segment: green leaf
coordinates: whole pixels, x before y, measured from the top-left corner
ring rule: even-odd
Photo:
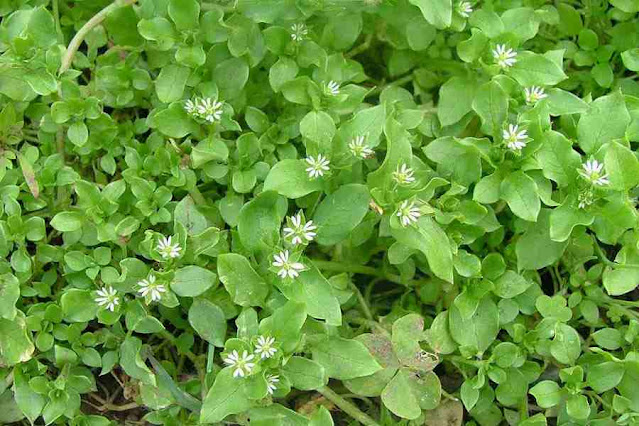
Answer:
[[[413,249],[421,251],[427,258],[428,264],[434,275],[448,282],[453,282],[453,265],[452,252],[448,238],[446,234],[432,218],[423,215],[414,226],[402,227],[395,215],[393,217],[391,227],[391,234],[398,242]]]
[[[16,316],[11,320],[0,318],[0,363],[7,366],[12,366],[19,363],[23,363],[29,361],[32,357],[35,348],[32,339],[31,331],[28,330],[24,314],[19,309]]]
[[[639,48],[630,49],[625,51],[621,53],[621,57],[626,68],[631,71],[639,71]]]
[[[189,68],[177,65],[170,65],[163,68],[162,69],[155,82],[155,87],[157,95],[160,101],[164,103],[170,103],[180,100],[182,97],[186,82],[189,76],[190,72]]]
[[[366,186],[359,184],[349,184],[341,186],[338,190],[331,194],[322,201],[317,208],[313,217],[313,221],[318,228],[316,239],[319,244],[326,245],[334,245],[346,239],[349,235],[360,223],[369,210],[370,195]]]
[[[639,185],[639,161],[634,153],[628,148],[616,142],[611,142],[604,146],[605,152],[604,162],[605,170],[608,175],[610,183],[609,187],[615,190],[625,191]]]
[[[81,147],[85,145],[88,140],[88,129],[83,121],[79,121],[74,123],[69,127],[67,131],[67,135],[70,141],[76,146]]]
[[[306,265],[311,267],[308,270],[301,272],[299,277],[290,286],[281,289],[282,293],[291,300],[305,303],[308,315],[320,319],[325,319],[327,324],[338,326],[342,324],[342,318],[339,300],[334,293],[330,284],[317,268],[312,265]]]
[[[561,186],[566,186],[574,182],[578,176],[578,171],[581,166],[581,156],[576,151],[572,149],[572,143],[561,133],[554,131],[549,131],[544,134],[543,141],[541,147],[536,155],[545,177],[554,181]]]
[[[541,208],[541,204],[538,193],[537,186],[534,180],[527,175],[522,171],[517,171],[507,175],[505,179],[501,182],[500,189],[500,195],[508,204],[513,213],[523,219],[532,222],[536,222]]]
[[[13,320],[15,317],[17,312],[15,306],[20,297],[20,287],[18,279],[11,273],[0,274],[0,318],[4,318],[8,320]]]
[[[588,399],[585,395],[572,395],[567,399],[566,404],[566,411],[569,416],[579,420],[583,420],[587,419],[590,414],[590,408],[589,404]]]
[[[230,368],[226,368],[218,373],[213,384],[204,399],[200,415],[200,423],[215,423],[220,422],[229,415],[241,413],[252,407],[253,403],[249,400],[244,391],[245,381],[237,379],[233,377],[233,370]]]
[[[625,104],[623,96],[618,90],[610,94],[596,99],[591,105],[589,110],[581,116],[577,127],[579,143],[580,147],[588,154],[592,154],[606,143],[624,136],[627,127],[630,122],[630,117]],[[607,123],[603,127],[601,123]]]
[[[195,0],[168,0],[168,13],[175,24],[176,28],[181,31],[184,30],[196,29],[198,27],[199,23],[200,3]]]
[[[358,341],[339,337],[331,337],[321,341],[312,347],[313,359],[325,368],[327,376],[335,379],[344,380],[370,375],[378,371],[382,368],[362,343]]]
[[[617,386],[622,379],[625,372],[625,367],[623,363],[618,362],[608,361],[593,366],[589,368],[587,378],[587,384],[597,392],[601,393],[610,390]]]
[[[70,322],[86,322],[92,320],[97,315],[98,308],[90,291],[77,289],[68,289],[62,296],[60,300],[60,305],[64,314],[65,319]]]
[[[260,333],[265,334],[269,334],[280,342],[284,351],[291,352],[296,346],[300,338],[300,331],[307,318],[307,313],[305,304],[293,301],[289,301],[282,306],[274,311],[273,315],[261,322],[259,329]]]
[[[449,330],[452,337],[459,345],[470,347],[481,353],[485,351],[495,339],[499,330],[499,315],[497,307],[490,297],[483,297],[474,313],[469,317],[465,318],[454,303],[449,310]]]
[[[302,390],[315,390],[320,388],[328,383],[328,378],[322,365],[312,360],[297,356],[292,356],[282,368],[282,372],[288,379],[293,387]]]
[[[288,198],[296,199],[322,189],[322,179],[310,179],[305,169],[308,167],[305,161],[301,160],[282,160],[275,165],[269,172],[264,183],[264,191],[275,191]]]
[[[581,352],[581,342],[580,337],[576,330],[566,324],[558,323],[555,329],[555,334],[550,346],[550,352],[557,361],[563,364],[572,365],[578,358]]]
[[[421,11],[425,19],[431,24],[437,28],[442,29],[450,26],[452,18],[452,0],[409,0],[410,3],[418,7]]]
[[[312,151],[316,151],[320,153],[327,153],[331,148],[331,142],[336,132],[336,127],[334,122],[330,115],[322,111],[311,111],[305,115],[300,124],[300,132],[305,139],[306,137],[307,150],[310,145],[314,148]]]
[[[214,81],[218,87],[221,99],[228,100],[238,97],[248,80],[249,74],[249,67],[245,59],[239,58],[231,58],[219,63],[214,69],[213,72]]]
[[[536,224],[531,224],[525,233],[518,240],[516,244],[517,262],[519,269],[534,270],[543,268],[556,262],[561,256],[568,245],[568,241],[558,242],[551,239],[550,230],[550,217],[551,211],[548,209],[542,209]]]
[[[536,400],[538,405],[543,408],[550,408],[558,404],[561,400],[561,392],[559,386],[555,381],[545,380],[538,383],[530,389],[529,393],[534,396]]]
[[[217,277],[215,273],[207,269],[195,265],[191,265],[178,269],[175,273],[174,279],[171,283],[171,288],[176,295],[183,297],[195,297],[200,295],[217,284]]]
[[[147,119],[150,126],[157,129],[166,136],[174,138],[182,138],[191,133],[197,130],[197,125],[186,112],[181,102],[175,102],[170,104],[168,108],[161,111],[156,114],[151,116]]]
[[[330,412],[324,406],[320,406],[312,415],[309,422],[309,426],[335,426],[331,416]]]
[[[273,191],[265,191],[243,206],[239,214],[238,229],[241,242],[247,249],[253,251],[272,250],[279,241],[280,233],[280,225],[286,212],[287,203],[286,200]]]
[[[458,122],[465,115],[471,111],[477,85],[476,81],[471,79],[459,77],[453,77],[440,87],[439,94],[439,102],[437,110],[438,117],[442,126],[447,126]]]
[[[217,267],[219,278],[222,283],[234,302],[241,306],[262,306],[269,291],[269,287],[259,274],[253,269],[248,260],[242,255],[231,253],[226,253],[218,256]]]
[[[526,291],[532,283],[520,275],[513,271],[508,270],[495,281],[495,289],[493,290],[495,294],[504,299],[510,299]]]
[[[594,215],[591,213],[579,208],[573,200],[569,199],[559,207],[552,210],[550,217],[550,237],[553,241],[562,242],[568,240],[574,228],[579,225],[588,226],[594,222]]]
[[[501,128],[506,119],[508,111],[508,96],[498,83],[491,81],[479,86],[472,103],[472,108],[482,120],[482,132],[496,136],[501,130]]]
[[[405,369],[400,369],[393,379],[387,385],[382,393],[381,398],[384,406],[396,415],[402,418],[411,419],[417,419],[421,414],[421,408],[417,399],[413,393],[409,381],[409,377],[412,373]]]
[[[130,336],[125,338],[120,347],[120,352],[119,356],[120,360],[120,364],[124,370],[128,375],[149,385],[156,386],[156,378],[146,365],[141,355],[142,341],[135,337]]]
[[[635,289],[639,283],[639,268],[632,267],[628,268],[621,266],[614,269],[607,268],[603,273],[602,280],[604,286],[608,294],[612,296],[617,296],[625,294]]]
[[[561,67],[547,56],[525,51],[517,54],[517,61],[510,69],[509,73],[521,86],[526,87],[535,85],[540,86],[550,86],[555,85],[567,78]]]
[[[45,405],[46,401],[44,397],[34,391],[29,385],[28,377],[22,372],[22,368],[14,368],[14,382],[13,389],[15,401],[18,406],[27,419],[33,424],[40,415]]]
[[[554,116],[568,115],[573,114],[578,114],[586,112],[589,108],[588,104],[582,100],[582,99],[571,93],[557,88],[553,88],[547,92],[548,97],[547,102],[549,106],[549,113]]]
[[[201,338],[218,347],[223,347],[225,342],[227,325],[224,313],[218,306],[208,300],[196,299],[188,310],[188,318],[189,322]]]

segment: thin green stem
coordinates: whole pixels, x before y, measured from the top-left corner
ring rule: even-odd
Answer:
[[[75,35],[69,44],[62,60],[60,69],[58,74],[62,74],[70,68],[73,58],[87,34],[94,28],[100,24],[111,12],[118,9],[135,3],[138,0],[115,0],[114,2],[107,6],[95,15],[81,27],[79,31]]]
[[[350,286],[353,290],[355,293],[364,314],[369,320],[374,321],[374,318],[369,306],[367,302],[357,286],[353,283],[351,281]]]
[[[318,268],[322,270],[336,272],[343,272],[373,276],[406,286],[412,283],[411,281],[403,280],[399,275],[389,274],[375,268],[366,266],[339,262],[320,260],[312,260],[312,263]]]
[[[64,43],[64,37],[61,29],[60,20],[59,6],[58,3],[59,0],[52,0],[52,6],[55,25],[57,35],[58,39],[58,43]]]
[[[198,186],[194,186],[189,192],[189,194],[195,203],[195,204],[200,205],[206,205],[206,200],[200,191],[197,187]]]
[[[377,422],[363,412],[353,404],[342,397],[326,385],[318,390],[321,394],[336,405],[347,414],[360,423],[366,426],[380,426]]]

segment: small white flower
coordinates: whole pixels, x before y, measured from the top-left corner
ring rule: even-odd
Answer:
[[[265,359],[270,358],[276,354],[277,349],[273,347],[275,343],[275,338],[271,337],[267,337],[260,335],[257,340],[254,353],[260,356],[261,359]]]
[[[529,88],[524,88],[526,103],[533,104],[544,98],[548,97],[545,93],[543,88],[536,86],[532,86]]]
[[[497,63],[500,67],[505,69],[514,65],[516,61],[517,52],[503,44],[498,44],[492,52],[494,58]]]
[[[332,80],[325,86],[326,93],[331,95],[334,96],[338,95],[340,92],[340,85],[336,82]]]
[[[308,33],[308,31],[305,24],[303,23],[296,23],[291,26],[291,39],[294,41],[298,42],[304,39],[305,37]]]
[[[268,374],[266,377],[267,385],[267,391],[271,396],[277,388],[277,383],[279,383],[279,376],[277,375]]]
[[[284,278],[288,277],[293,279],[299,276],[299,271],[304,270],[305,266],[301,263],[297,262],[291,262],[289,258],[289,250],[284,250],[278,254],[274,255],[274,260],[272,263],[273,266],[280,268],[277,274],[280,278]]]
[[[197,106],[197,112],[202,118],[211,123],[219,121],[222,115],[222,111],[223,103],[209,98],[205,98],[200,100]]]
[[[156,277],[152,274],[146,279],[144,279],[138,282],[139,289],[138,291],[141,296],[145,298],[150,295],[151,301],[160,301],[162,297],[162,293],[166,293],[166,287],[162,284],[156,283]]]
[[[293,237],[291,241],[293,245],[299,244],[312,241],[316,235],[315,229],[317,229],[312,220],[303,223],[302,215],[301,211],[289,218],[293,227],[284,227],[285,238]]]
[[[401,185],[413,183],[416,180],[413,176],[413,170],[404,163],[400,166],[398,166],[396,171],[392,173],[393,178],[397,183]]]
[[[238,350],[234,350],[223,359],[226,364],[234,368],[233,377],[244,377],[250,374],[255,366],[255,363],[249,361],[254,359],[254,354],[250,354],[245,350],[243,351],[241,357],[237,351]]]
[[[579,194],[578,199],[579,203],[578,206],[580,209],[584,209],[589,206],[593,204],[594,200],[594,196],[593,191],[589,189]]]
[[[509,149],[515,151],[519,151],[526,146],[527,142],[528,135],[526,130],[520,130],[518,125],[509,124],[508,129],[504,129],[502,134],[504,141]]]
[[[358,157],[364,159],[372,156],[374,153],[373,149],[365,145],[365,140],[364,136],[358,136],[350,142],[348,146],[353,156]]]
[[[604,165],[596,160],[591,159],[582,164],[582,170],[579,171],[580,175],[583,177],[593,185],[600,186],[604,186],[609,184],[608,175],[604,171]]]
[[[172,244],[172,236],[167,236],[169,237],[164,237],[160,239],[156,248],[159,253],[163,259],[176,258],[180,256],[181,247],[178,243]]]
[[[325,157],[321,153],[315,158],[310,156],[305,159],[309,167],[305,169],[308,174],[310,178],[314,179],[320,176],[323,176],[324,172],[329,170],[330,161]]]
[[[93,300],[100,306],[105,307],[109,310],[113,312],[115,308],[119,303],[119,298],[117,295],[117,291],[110,286],[106,286],[96,292],[98,296]]]
[[[421,215],[419,208],[415,207],[414,202],[410,202],[406,200],[401,203],[399,208],[396,214],[400,219],[401,224],[405,227],[418,220]]]
[[[466,1],[462,1],[458,3],[457,8],[457,13],[461,16],[465,18],[468,18],[473,11],[472,7],[470,3]]]
[[[192,115],[197,113],[197,99],[194,101],[190,99],[188,100],[187,100],[184,106],[184,108],[187,113]]]

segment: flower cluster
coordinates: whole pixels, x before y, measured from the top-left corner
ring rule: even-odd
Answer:
[[[213,123],[220,120],[223,112],[223,102],[219,102],[218,100],[209,98],[199,98],[197,97],[191,100],[187,100],[184,106],[185,111],[190,115],[196,118],[204,120],[210,123]]]
[[[252,374],[257,364],[260,362],[274,357],[278,351],[278,349],[275,338],[269,336],[259,335],[253,346],[253,351],[244,350],[240,352],[237,350],[233,350],[226,354],[223,360],[225,364],[233,369],[233,377],[238,378],[242,378]],[[267,383],[267,392],[272,395],[277,388],[279,381],[279,376],[274,374],[268,374],[265,376]]]

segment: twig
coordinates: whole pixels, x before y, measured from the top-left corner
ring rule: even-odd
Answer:
[[[326,385],[318,390],[321,394],[358,422],[366,426],[381,426],[376,421],[360,410],[353,404],[342,397]]]
[[[114,2],[107,6],[95,15],[81,27],[79,31],[75,35],[69,44],[67,48],[60,67],[59,74],[62,74],[68,70],[71,65],[74,56],[86,36],[91,30],[97,26],[106,18],[108,14],[118,9],[135,3],[138,0],[115,0]]]

